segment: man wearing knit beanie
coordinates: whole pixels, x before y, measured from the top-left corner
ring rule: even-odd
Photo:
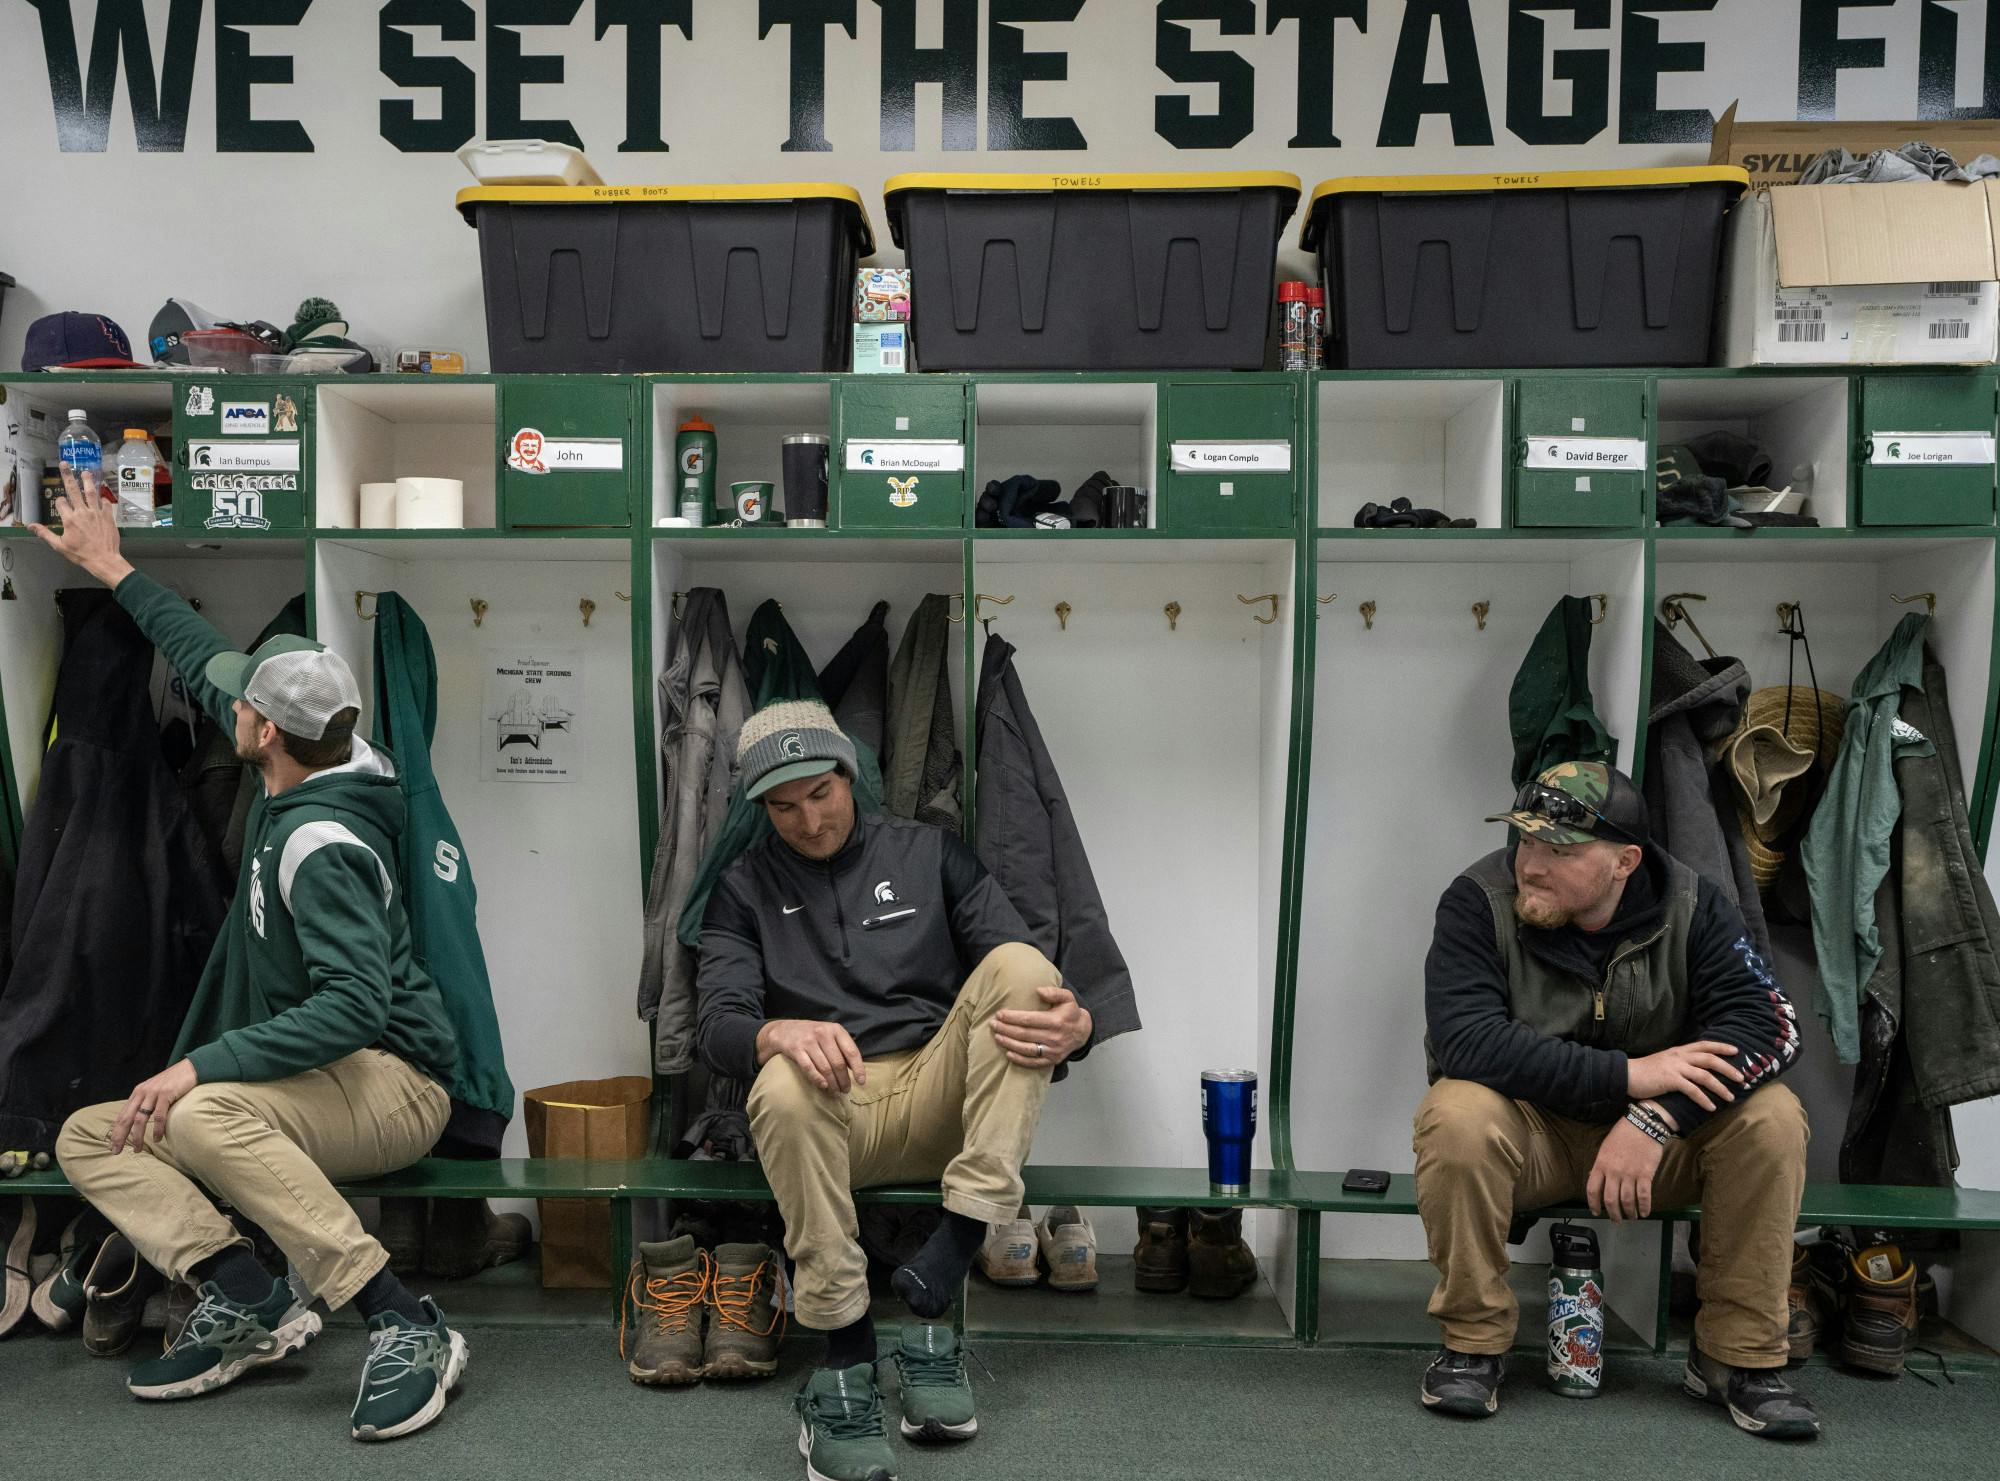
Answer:
[[[822,702],[782,701],[752,715],[740,732],[736,763],[744,797],[761,801],[774,828],[719,878],[704,914],[698,986],[697,1050],[712,1071],[748,1081],[752,1135],[785,1222],[787,1251],[797,1263],[793,1307],[801,1324],[828,1333],[828,1356],[797,1397],[808,1474],[829,1481],[881,1481],[894,1473],[874,1384],[875,1340],[852,1188],[937,1178],[947,1214],[937,1233],[891,1280],[921,1323],[904,1326],[898,1349],[903,1434],[933,1440],[969,1440],[978,1427],[955,1338],[945,1316],[991,1223],[1014,1220],[1023,1198],[1022,1174],[1054,1068],[1087,1049],[1093,1022],[970,848],[949,831],[899,818],[858,814],[854,803],[855,749]]]

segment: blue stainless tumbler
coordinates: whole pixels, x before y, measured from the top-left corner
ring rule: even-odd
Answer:
[[[1214,1194],[1247,1195],[1256,1123],[1257,1073],[1249,1070],[1218,1070],[1202,1072],[1202,1123],[1208,1144],[1211,1190]]]

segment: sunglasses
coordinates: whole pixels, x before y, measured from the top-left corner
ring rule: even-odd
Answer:
[[[1515,799],[1515,810],[1527,813],[1557,825],[1621,840],[1642,847],[1644,842],[1629,830],[1615,823],[1600,811],[1573,795],[1535,780],[1531,780],[1522,786]]]

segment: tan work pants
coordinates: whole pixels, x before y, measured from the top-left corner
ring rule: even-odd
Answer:
[[[1415,1118],[1417,1200],[1439,1281],[1428,1307],[1452,1350],[1474,1354],[1502,1354],[1513,1346],[1519,1313],[1509,1283],[1506,1235],[1515,1213],[1582,1199],[1598,1150],[1610,1127],[1574,1121],[1468,1081],[1445,1078],[1432,1085]],[[1805,1180],[1806,1116],[1794,1093],[1781,1084],[1768,1084],[1722,1109],[1687,1137],[1669,1143],[1652,1185],[1654,1208],[1700,1202],[1703,1211],[1696,1339],[1703,1353],[1736,1367],[1780,1367],[1787,1361],[1787,1291],[1791,1277],[1793,1238]]]
[[[264,1230],[330,1308],[342,1307],[387,1261],[386,1251],[364,1229],[332,1182],[395,1172],[427,1154],[446,1125],[450,1099],[442,1086],[403,1060],[380,1049],[364,1049],[321,1068],[276,1081],[202,1083],[170,1109],[164,1137],[113,1155],[106,1142],[124,1102],[109,1102],[80,1109],[67,1120],[57,1140],[58,1162],[74,1187],[118,1228],[147,1262],[173,1279],[186,1280],[197,1262],[246,1241],[210,1198],[211,1192]]]
[[[991,1223],[1015,1219],[1023,1197],[1022,1171],[1051,1081],[1051,1069],[1014,1065],[994,1041],[986,1024],[1000,1009],[1044,1010],[1036,988],[1061,983],[1058,971],[1032,946],[1012,943],[992,950],[967,980],[935,1037],[920,1048],[867,1060],[867,1082],[842,1093],[822,1091],[788,1059],[776,1055],[764,1065],[747,1099],[753,1138],[785,1223],[787,1252],[796,1263],[794,1309],[801,1324],[828,1331],[857,1321],[867,1311],[869,1295],[852,1189],[886,1183],[939,1179],[946,1209]]]

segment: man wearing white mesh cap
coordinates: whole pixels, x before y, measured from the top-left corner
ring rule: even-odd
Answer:
[[[355,1439],[391,1439],[435,1421],[465,1366],[467,1346],[428,1297],[414,1297],[387,1268],[387,1254],[334,1189],[333,1181],[393,1172],[424,1156],[445,1126],[450,1102],[443,1083],[459,1050],[437,988],[415,959],[394,865],[406,810],[393,759],[354,733],[362,701],[353,673],[338,655],[303,637],[276,636],[250,654],[239,653],[185,602],[124,560],[115,523],[94,487],[72,485],[58,502],[62,533],[35,526],[42,540],[103,583],[180,675],[190,697],[235,736],[237,753],[263,780],[248,818],[239,887],[184,1021],[169,1068],[138,1085],[127,1100],[83,1108],[68,1119],[56,1143],[63,1171],[151,1267],[198,1288],[198,1305],[163,1355],[138,1364],[126,1381],[136,1398],[167,1401],[209,1392],[306,1346],[322,1327],[310,1297],[336,1308],[352,1300],[368,1320],[370,1343],[351,1423]],[[262,1227],[292,1263],[311,1296],[266,1271],[211,1194]]]

